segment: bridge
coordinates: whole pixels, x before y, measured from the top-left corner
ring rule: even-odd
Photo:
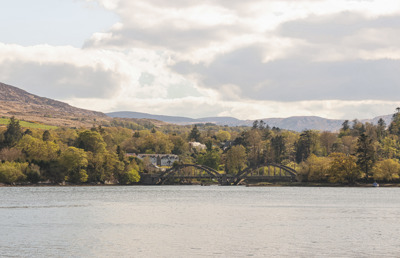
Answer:
[[[269,182],[274,181],[278,181],[282,182],[285,181],[292,182],[297,181],[297,173],[294,169],[284,165],[280,164],[270,163],[271,164],[262,165],[251,167],[249,167],[238,173],[233,184],[237,185],[245,181],[258,181],[256,182],[264,181]]]
[[[249,182],[284,182],[282,181],[289,182],[297,181],[297,172],[293,169],[285,165],[271,163],[269,164],[256,166],[247,168],[238,173],[237,175],[225,174],[220,173],[214,169],[204,165],[190,164],[181,164],[173,167],[160,174],[144,175],[142,182],[145,184],[152,184],[159,185],[169,183],[188,183],[194,179],[202,181],[210,181],[217,182],[221,185],[237,185],[243,183],[244,181]]]

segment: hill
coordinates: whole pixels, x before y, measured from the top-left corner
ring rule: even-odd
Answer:
[[[93,125],[94,122],[107,121],[110,119],[104,113],[77,108],[69,105],[69,104],[59,101],[34,95],[16,87],[2,83],[0,83],[0,115],[8,117],[15,116],[16,118],[28,121],[36,121],[51,125],[77,127],[84,126],[84,127]]]
[[[187,117],[158,115],[136,112],[114,112],[106,114],[100,112],[83,109],[75,107],[63,102],[35,95],[13,86],[2,83],[0,83],[0,116],[7,117],[15,116],[18,119],[22,120],[39,122],[48,125],[72,127],[90,127],[94,124],[109,125],[114,118],[120,118],[121,121],[132,122],[149,127],[152,125],[160,126],[166,123],[182,125],[187,125],[199,123],[213,123],[217,125],[240,126],[252,126],[254,120],[241,120],[231,117],[209,117],[196,119]],[[344,120],[340,120],[328,119],[315,116],[296,116],[298,117],[278,118],[266,118],[257,120],[262,120],[271,127],[276,127],[296,131],[302,131],[306,129],[333,131],[339,130]],[[388,126],[390,123],[392,115],[376,117],[372,119],[361,120],[363,123],[368,122],[376,124],[379,118],[383,118]]]
[[[338,131],[341,127],[344,120],[323,118],[316,116],[293,116],[295,117],[281,118],[271,118],[257,119],[262,120],[271,127],[276,127],[300,132],[304,130],[309,129],[324,131]],[[196,119],[184,117],[168,116],[148,114],[146,113],[123,111],[125,112],[117,112],[107,113],[110,117],[131,118],[149,118],[180,125],[187,125],[201,123],[213,123],[218,125],[239,126],[252,126],[255,120],[241,120],[231,117],[209,117]],[[392,115],[374,117],[373,119],[368,119],[362,120],[363,123],[368,122],[375,124],[377,124],[378,119],[383,118],[388,126],[391,120]]]

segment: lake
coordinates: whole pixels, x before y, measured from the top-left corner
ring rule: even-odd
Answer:
[[[266,187],[217,186],[94,186],[87,187],[0,187],[0,257],[7,257],[383,257],[400,257],[400,188]]]

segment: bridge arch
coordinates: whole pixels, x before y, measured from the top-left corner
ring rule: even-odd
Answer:
[[[245,180],[246,179],[250,179],[252,178],[251,174],[252,174],[256,171],[260,171],[260,169],[268,168],[268,175],[264,177],[264,172],[263,175],[257,177],[261,178],[280,179],[286,179],[292,181],[297,181],[297,173],[294,169],[284,165],[280,164],[273,163],[270,163],[266,164],[249,167],[240,172],[236,177],[236,178],[233,184],[236,185]],[[273,169],[273,174],[272,176],[270,170],[271,166]],[[257,176],[253,176],[254,179]]]
[[[157,183],[159,185],[164,183],[169,179],[176,177],[174,178],[205,178],[216,179],[222,185],[223,175],[214,169],[204,165],[190,164],[179,164],[165,171],[164,173],[160,174],[159,179]],[[184,168],[192,168],[205,172],[205,175],[201,176],[196,175],[198,176],[192,175],[194,176],[186,175],[176,175],[179,174]]]

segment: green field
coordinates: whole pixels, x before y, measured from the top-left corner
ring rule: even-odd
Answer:
[[[20,126],[24,128],[42,129],[46,130],[57,129],[57,127],[56,126],[46,125],[38,123],[24,121],[20,121]],[[5,125],[9,124],[9,119],[7,118],[0,118],[0,125]]]

